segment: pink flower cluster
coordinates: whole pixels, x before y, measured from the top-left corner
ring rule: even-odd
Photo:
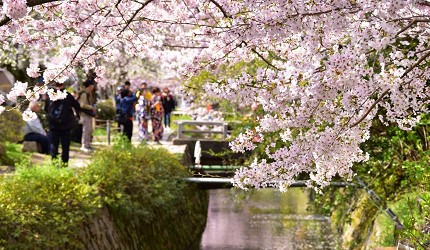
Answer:
[[[3,11],[9,18],[14,19],[19,19],[25,17],[27,14],[27,0],[3,0]]]
[[[2,50],[0,59],[8,62],[22,54],[27,54],[31,61],[26,73],[33,78],[42,74],[46,81],[73,79],[76,67],[96,70],[102,87],[117,83],[126,70],[131,78],[144,76],[160,82],[169,75],[182,76],[184,80],[197,75],[210,75],[203,91],[206,98],[223,99],[242,106],[250,106],[256,103],[264,110],[265,116],[260,119],[255,131],[245,131],[230,144],[237,151],[254,150],[256,143],[265,142],[266,134],[277,134],[284,145],[278,148],[270,146],[266,148],[268,159],[258,159],[248,166],[237,172],[235,183],[240,187],[273,185],[284,190],[302,171],[310,174],[309,186],[326,186],[335,175],[352,177],[352,164],[367,160],[367,154],[360,149],[360,144],[368,139],[371,121],[377,117],[385,123],[394,123],[407,130],[417,123],[421,114],[429,111],[430,90],[428,84],[430,70],[425,64],[429,59],[430,28],[428,8],[420,5],[420,1],[365,0],[355,1],[334,0],[294,1],[274,0],[268,1],[196,0],[174,1],[107,1],[89,0],[46,3],[32,8],[32,15],[26,16],[25,0],[4,0],[3,12],[13,20],[0,29]],[[28,92],[21,85],[6,96],[12,100]],[[53,98],[62,98],[62,94],[49,92]],[[39,62],[48,67],[43,72],[38,68]],[[13,43],[19,49],[9,49]]]

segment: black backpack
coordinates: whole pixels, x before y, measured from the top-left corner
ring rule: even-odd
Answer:
[[[60,124],[64,121],[65,117],[65,105],[63,100],[57,100],[49,103],[48,112],[48,117],[49,121],[56,125]]]

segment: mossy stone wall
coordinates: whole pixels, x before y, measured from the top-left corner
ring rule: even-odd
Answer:
[[[177,208],[176,214],[157,214],[151,222],[147,223],[140,223],[139,218],[129,217],[124,217],[106,208],[101,209],[98,213],[87,220],[82,226],[80,237],[85,249],[92,249],[96,250],[109,249],[121,249],[121,250],[134,249],[199,249],[199,244],[206,222],[208,203],[208,195],[206,191],[190,186],[188,192],[183,198],[183,202]]]

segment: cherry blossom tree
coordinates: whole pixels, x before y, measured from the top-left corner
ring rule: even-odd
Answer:
[[[429,92],[428,77],[430,2],[423,0],[332,0],[295,1],[275,0],[262,1],[198,0],[145,1],[133,0],[68,0],[64,1],[32,0],[2,0],[3,16],[0,21],[1,45],[5,51],[14,43],[26,47],[31,53],[31,62],[27,71],[29,76],[36,77],[42,74],[47,82],[54,80],[60,81],[72,73],[77,63],[95,71],[102,80],[110,64],[123,57],[148,59],[158,63],[164,68],[180,72],[184,78],[197,74],[202,70],[217,71],[221,65],[226,68],[240,62],[264,61],[264,66],[252,72],[237,72],[236,76],[220,77],[207,83],[204,90],[206,94],[251,106],[254,102],[260,104],[266,113],[254,130],[245,131],[230,144],[235,151],[254,150],[256,134],[263,141],[268,133],[279,135],[279,141],[273,141],[266,149],[268,159],[257,159],[249,166],[237,171],[234,184],[242,188],[272,185],[284,190],[302,171],[310,174],[309,186],[326,186],[335,175],[351,178],[353,174],[351,168],[354,163],[367,160],[367,154],[360,149],[360,144],[369,138],[369,129],[373,119],[379,119],[387,124],[394,123],[404,129],[409,129],[419,121],[420,114],[428,112]],[[27,90],[26,83],[18,83],[7,98],[12,99],[27,93],[38,93],[40,89]],[[41,61],[48,67],[42,72],[37,66]]]

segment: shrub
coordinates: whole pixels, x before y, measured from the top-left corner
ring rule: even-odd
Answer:
[[[115,236],[116,243],[111,246],[118,244],[126,249],[133,249],[137,246],[141,249],[187,249],[200,238],[205,226],[208,200],[207,193],[181,181],[182,178],[189,175],[187,169],[179,163],[179,158],[162,148],[157,149],[146,147],[135,148],[129,143],[123,142],[106,149],[97,151],[88,167],[80,169],[64,168],[57,162],[38,167],[20,166],[14,176],[0,176],[0,249],[84,249],[89,241],[98,245],[98,240]],[[95,221],[95,228],[108,231],[89,231]]]
[[[107,120],[114,120],[116,111],[113,103],[112,100],[106,99],[96,104],[97,113],[96,117],[98,118],[96,119]]]
[[[8,141],[13,142],[17,142],[22,140],[24,135],[24,129],[25,123],[22,118],[21,112],[15,109],[11,109],[13,110],[3,112],[0,116],[0,142]]]
[[[101,205],[96,187],[83,183],[70,168],[58,168],[51,164],[38,167],[20,167],[14,177],[3,176],[0,182],[0,248],[17,249],[40,249],[62,246],[69,248],[80,248],[78,237],[80,224],[89,215],[94,214]]]
[[[29,158],[31,154],[30,152],[22,152],[22,145],[20,144],[13,143],[7,142],[3,142],[3,143],[0,147],[4,150],[0,150],[0,165],[5,165],[11,167],[11,166],[15,166],[16,163],[27,162],[29,161]]]
[[[152,220],[156,212],[165,211],[168,213],[175,211],[175,205],[181,198],[183,190],[186,184],[179,179],[189,175],[187,169],[181,165],[178,158],[163,148],[135,147],[128,145],[126,149],[121,145],[99,151],[95,153],[92,161],[84,173],[84,177],[88,183],[97,185],[100,188],[103,199],[110,208],[126,216],[131,215],[135,217],[140,218],[145,222]]]

